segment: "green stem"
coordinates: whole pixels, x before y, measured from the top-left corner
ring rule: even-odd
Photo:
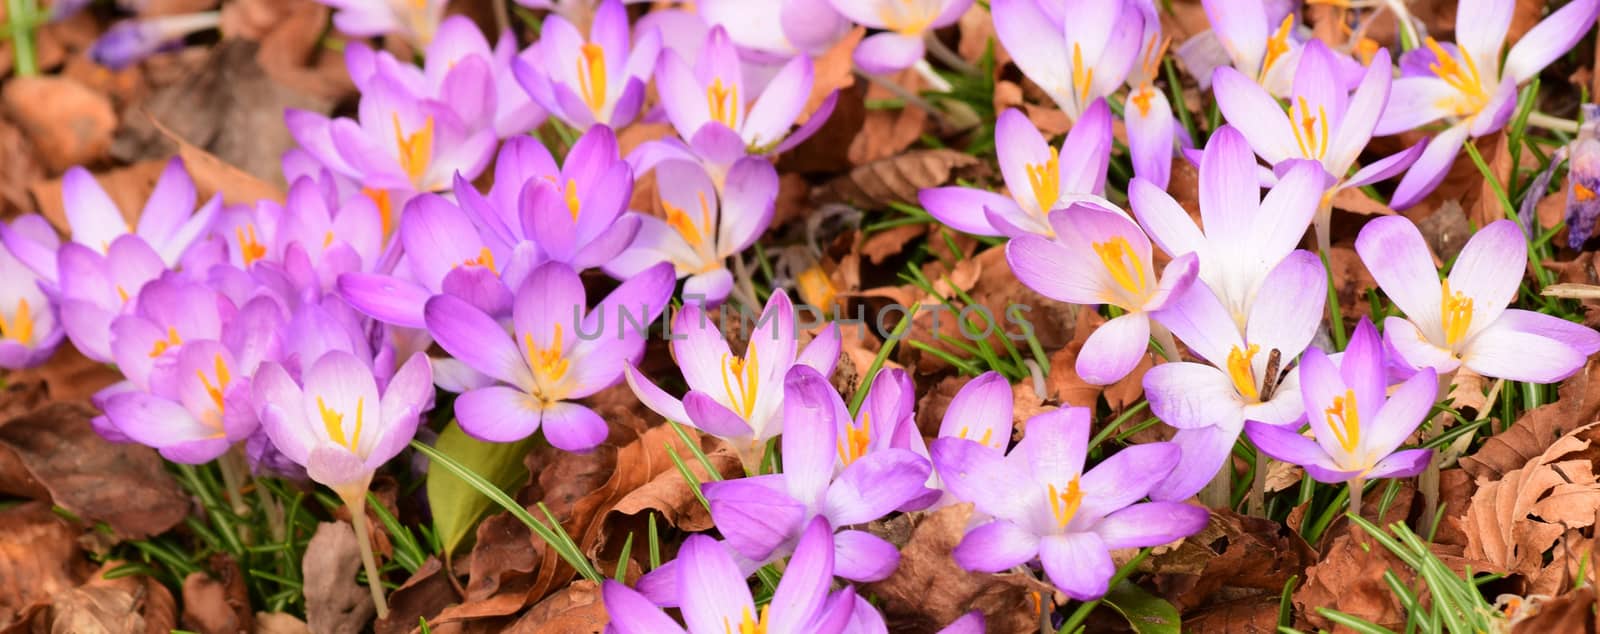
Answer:
[[[1351,516],[1359,518],[1362,514],[1362,495],[1365,484],[1365,478],[1358,477],[1348,481],[1349,493],[1349,505],[1348,509]]]
[[[368,585],[376,610],[377,619],[387,618],[388,610],[384,596],[380,573],[376,560],[367,526],[365,486],[357,490],[339,490],[338,493],[351,513],[352,527],[355,532]]]
[[[37,12],[35,0],[7,0],[7,13],[10,19],[9,24],[14,53],[16,74],[20,76],[33,76],[38,74],[33,37],[33,18]]]

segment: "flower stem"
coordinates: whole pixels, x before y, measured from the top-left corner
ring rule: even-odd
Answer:
[[[1249,515],[1266,517],[1265,500],[1265,492],[1267,469],[1269,460],[1265,454],[1257,449],[1252,485],[1248,498],[1249,502]]]
[[[1230,454],[1211,481],[1199,492],[1198,496],[1202,504],[1210,508],[1230,508],[1232,495],[1232,458]]]
[[[7,14],[9,18],[8,24],[13,47],[15,60],[14,64],[17,76],[31,76],[39,74],[35,54],[35,45],[33,37],[34,18],[38,11],[35,0],[6,0]]]
[[[1348,509],[1350,514],[1355,517],[1361,517],[1362,513],[1362,495],[1365,484],[1365,478],[1358,477],[1348,481],[1349,493],[1349,505]]]
[[[930,30],[925,35],[926,49],[935,59],[963,75],[975,77],[980,75],[981,71],[943,43],[934,32]]]
[[[241,516],[247,515],[250,510],[248,504],[244,501],[242,492],[247,470],[244,464],[240,449],[235,446],[218,458],[218,465],[222,476],[227,497],[234,513]]]
[[[1177,362],[1181,360],[1181,356],[1175,339],[1171,332],[1164,326],[1151,320],[1151,333],[1156,342],[1161,348],[1162,353],[1169,362]]]
[[[351,521],[359,546],[360,554],[378,619],[387,618],[388,611],[382,588],[380,572],[377,565],[367,525],[365,486],[359,490],[339,491],[351,515]]]
[[[1423,512],[1417,519],[1416,531],[1420,534],[1428,534],[1438,505],[1440,481],[1440,463],[1442,452],[1436,450],[1430,457],[1428,465],[1418,477],[1417,487],[1423,497]],[[1449,412],[1441,412],[1434,420],[1429,430],[1422,435],[1422,441],[1442,433],[1444,425],[1449,421]],[[1454,371],[1438,376],[1438,393],[1436,402],[1444,400],[1449,395],[1454,375]]]
[[[1578,122],[1545,114],[1537,111],[1533,111],[1528,114],[1528,123],[1549,130],[1572,134],[1576,134],[1580,131]]]

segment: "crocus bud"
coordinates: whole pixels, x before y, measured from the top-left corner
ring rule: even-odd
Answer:
[[[205,12],[123,21],[113,26],[94,43],[90,51],[91,58],[99,64],[115,70],[126,68],[152,54],[172,46],[189,34],[216,27],[219,23],[220,12]]]

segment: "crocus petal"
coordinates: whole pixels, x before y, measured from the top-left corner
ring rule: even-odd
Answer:
[[[1135,175],[1146,179],[1160,187],[1166,187],[1169,181],[1176,136],[1175,118],[1164,92],[1150,88],[1139,95],[1148,97],[1146,102],[1134,102],[1137,107],[1126,111],[1129,152]]]
[[[719,219],[718,248],[720,252],[730,254],[742,251],[752,243],[771,221],[779,186],[778,175],[771,163],[765,159],[750,157],[738,161],[729,169],[722,192],[724,210]]]
[[[1107,515],[1144,497],[1179,464],[1180,450],[1177,445],[1167,442],[1156,442],[1130,446],[1116,453],[1082,475],[1081,488],[1083,495],[1080,511],[1091,517]]]
[[[1393,391],[1388,400],[1364,429],[1366,433],[1362,439],[1362,449],[1367,455],[1382,456],[1391,453],[1426,419],[1438,394],[1437,377],[1430,368],[1414,375]]]
[[[541,411],[535,407],[533,397],[521,391],[505,386],[492,386],[468,391],[460,395],[455,401],[456,417],[463,431],[475,438],[489,442],[513,442],[527,437],[537,430],[541,421]]]
[[[1384,217],[1371,220],[1361,231],[1354,246],[1368,270],[1388,297],[1426,334],[1441,333],[1440,316],[1440,283],[1426,244],[1414,223],[1405,217]]]
[[[1255,170],[1257,163],[1244,137],[1232,126],[1224,126],[1216,131],[1208,142],[1200,164],[1199,196],[1202,219],[1207,237],[1211,240],[1243,244],[1252,234],[1252,223],[1260,206],[1259,185]]]
[[[1308,251],[1300,250],[1292,253],[1268,273],[1261,286],[1261,290],[1247,317],[1246,340],[1252,345],[1260,345],[1260,355],[1266,355],[1275,349],[1281,351],[1283,359],[1289,359],[1308,345],[1317,330],[1327,294],[1327,275],[1319,257]],[[1266,363],[1266,358],[1256,357],[1257,362]]]
[[[679,554],[679,586],[681,590],[681,607],[688,630],[696,632],[714,631],[730,622],[738,622],[747,615],[753,615],[755,609],[745,578],[724,546],[709,537],[697,535],[687,539]],[[613,0],[609,4],[622,5],[619,1]]]
[[[918,192],[919,202],[928,212],[945,225],[962,232],[982,236],[996,236],[1002,235],[989,224],[984,213],[986,207],[997,208],[1016,207],[1016,203],[1009,198],[995,193],[973,188],[952,186],[923,189]],[[1016,216],[1022,214],[1021,209],[1015,209]]]
[[[1396,209],[1406,209],[1419,202],[1436,188],[1449,170],[1467,137],[1469,131],[1465,125],[1457,124],[1441,132],[1431,139],[1425,149],[1398,185],[1391,200],[1391,206]]]
[[[1021,521],[1027,510],[1027,502],[1015,493],[1016,483],[1031,481],[1032,477],[1017,461],[1009,461],[995,449],[969,440],[954,438],[940,438],[930,444],[930,454],[946,489],[958,499],[974,503],[978,510],[987,514]]]
[[[989,573],[999,573],[1031,561],[1039,553],[1040,541],[1038,536],[1007,520],[995,520],[969,530],[954,549],[952,555],[957,564],[966,570]]]
[[[1165,191],[1163,186],[1141,177],[1135,177],[1131,182],[1129,188],[1130,207],[1135,217],[1148,232],[1151,240],[1167,254],[1173,256],[1203,251],[1205,243],[1205,237],[1185,210]]]
[[[1094,533],[1085,532],[1050,536],[1041,540],[1039,553],[1041,562],[1050,580],[1063,592],[1074,599],[1087,600],[1103,596],[1108,589],[1110,579],[1116,568],[1102,539]]]
[[[747,144],[756,147],[770,145],[783,139],[805,105],[813,83],[813,65],[807,56],[797,56],[784,65],[772,79],[760,96],[751,107],[743,123],[742,132]]]
[[[907,36],[894,32],[883,32],[871,36],[861,41],[854,52],[853,59],[865,72],[873,74],[883,74],[892,73],[910,67],[923,57],[925,50],[922,40],[918,37]]]
[[[823,498],[820,512],[828,517],[836,525],[852,525],[879,519],[922,493],[930,470],[929,462],[908,450],[887,449],[870,453],[854,461],[829,485]]]
[[[1325,159],[1336,175],[1342,175],[1345,169],[1354,163],[1363,148],[1367,144],[1388,101],[1392,82],[1390,57],[1387,50],[1381,48],[1375,55],[1360,84],[1352,96],[1325,154]]]
[[[624,369],[624,376],[627,383],[634,393],[644,405],[659,415],[668,420],[680,423],[686,423],[690,420],[681,402],[673,398],[644,376],[630,364]]]
[[[609,618],[607,629],[618,634],[648,634],[686,632],[683,628],[662,612],[653,602],[619,582],[612,580],[605,580],[602,590],[602,595],[606,612]]]
[[[691,390],[685,396],[681,404],[688,417],[686,422],[703,431],[724,438],[749,438],[753,433],[748,423],[710,396],[703,392]]]
[[[1148,348],[1150,333],[1148,316],[1141,313],[1131,313],[1113,319],[1103,324],[1092,333],[1085,342],[1077,358],[1075,370],[1082,379],[1091,385],[1109,385],[1122,379],[1137,366]]]
[[[1065,407],[1037,415],[1026,421],[1026,435],[1013,454],[1021,453],[1037,481],[1051,483],[1065,483],[1079,476],[1082,471],[1088,442],[1090,422],[1089,409],[1081,407]]]
[[[1246,423],[1245,432],[1259,451],[1279,461],[1297,465],[1317,465],[1329,470],[1338,470],[1331,458],[1316,441],[1284,426],[1271,425],[1250,421]]]
[[[1007,50],[1026,50],[1029,54],[1016,56],[1014,61],[1025,75],[1041,86],[1059,86],[1062,90],[1071,83],[1070,61],[1072,56],[1066,45],[1061,22],[1049,19],[1034,0],[992,0],[990,10],[997,37]]]
[[[1468,337],[1494,322],[1515,297],[1523,276],[1527,254],[1527,244],[1523,233],[1515,222],[1507,219],[1493,222],[1474,233],[1457,257],[1448,277],[1451,291],[1463,294],[1471,301],[1471,323],[1466,333]]]
[[[1016,237],[1006,245],[1006,258],[1018,281],[1042,295],[1060,301],[1078,304],[1098,304],[1104,302],[1109,293],[1106,284],[1105,266],[1086,248],[1074,248],[1062,242],[1031,234]]]
[[[835,561],[834,574],[842,578],[858,582],[871,582],[880,581],[889,577],[898,565],[899,559],[899,551],[894,545],[881,538],[864,531],[854,530],[847,530],[834,535]]]
[[[986,630],[986,623],[982,611],[973,610],[965,614],[937,632],[936,634],[983,634]]]
[[[805,517],[806,506],[786,496],[782,475],[753,477],[704,483],[703,493],[708,501],[712,518],[729,545],[741,554],[754,560],[764,560],[789,538],[798,532]]]
[[[808,503],[819,500],[832,477],[835,462],[837,430],[850,417],[839,394],[817,370],[802,364],[789,369],[784,381],[783,417],[786,425],[782,442],[782,454],[786,483],[790,495],[797,500]]]
[[[522,352],[497,321],[464,300],[448,295],[438,295],[428,301],[424,309],[425,320],[429,327],[429,332],[444,350],[474,369],[508,383],[521,386],[531,385],[533,378]]]
[[[1152,412],[1165,423],[1180,429],[1201,429],[1220,424],[1237,426],[1242,420],[1240,397],[1230,377],[1223,371],[1214,367],[1197,363],[1181,362],[1157,365],[1145,374],[1143,384]]]
[[[1133,505],[1111,514],[1095,526],[1094,530],[1109,549],[1138,548],[1164,545],[1194,534],[1205,528],[1211,515],[1205,508],[1189,504],[1176,502],[1152,502]]]
[[[1463,365],[1483,376],[1536,383],[1552,383],[1567,377],[1582,368],[1588,353],[1564,340],[1550,337],[1531,327],[1559,319],[1549,316],[1532,317],[1533,313],[1507,311],[1502,318],[1493,323],[1468,342],[1461,359]]]
[[[1341,187],[1359,187],[1386,180],[1402,172],[1411,166],[1426,148],[1426,141],[1419,141],[1407,149],[1388,156],[1363,166],[1341,183]]]
[[[545,438],[556,448],[571,452],[585,452],[594,448],[604,441],[608,433],[608,428],[603,418],[587,407],[572,402],[558,402],[545,406],[542,415],[542,422]]]
[[[1213,92],[1218,105],[1229,124],[1235,127],[1248,140],[1251,147],[1269,163],[1275,164],[1291,157],[1302,157],[1293,143],[1294,135],[1283,107],[1256,82],[1233,68],[1224,66],[1216,69],[1212,75]]]
[[[1507,55],[1503,68],[1504,75],[1515,79],[1519,83],[1529,80],[1550,63],[1571,49],[1589,30],[1594,24],[1600,3],[1595,0],[1575,0],[1553,12],[1522,36]]]
[[[1385,319],[1384,333],[1386,342],[1394,349],[1400,360],[1413,369],[1431,368],[1440,373],[1452,372],[1462,364],[1453,352],[1433,344],[1414,322],[1397,316],[1392,316]],[[1488,331],[1480,333],[1478,339],[1482,338]]]
[[[951,401],[943,417],[938,437],[961,438],[976,441],[993,449],[1004,450],[1010,440],[1013,423],[1014,396],[1010,385],[999,372],[989,371],[971,380],[960,388]]]
[[[836,537],[832,534],[833,528],[822,518],[814,518],[806,527],[799,539],[794,552],[773,596],[776,605],[769,626],[773,633],[802,632],[806,621],[826,604],[831,582],[837,568],[837,540],[844,537],[843,533]],[[845,531],[852,534],[857,531]]]
[[[1113,142],[1111,111],[1103,99],[1095,99],[1076,120],[1063,141],[1059,154],[1059,190],[1063,195],[1078,194],[1102,194]],[[1098,63],[1103,66],[1109,62],[1105,58]],[[1053,207],[1061,206],[1059,200]]]
[[[1174,435],[1172,442],[1180,447],[1182,452],[1177,466],[1168,477],[1154,487],[1150,496],[1155,501],[1177,501],[1186,499],[1198,493],[1228,462],[1231,451],[1241,430],[1240,426],[1218,426],[1191,429],[1181,429]]]
[[[1414,449],[1396,452],[1381,460],[1365,474],[1367,478],[1407,478],[1415,476],[1427,468],[1432,455],[1432,449]]]

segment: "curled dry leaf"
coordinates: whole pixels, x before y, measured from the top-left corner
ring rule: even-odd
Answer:
[[[1511,624],[1511,634],[1542,634],[1553,632],[1593,633],[1600,629],[1600,616],[1596,612],[1597,599],[1594,585],[1585,586],[1551,599],[1546,599],[1533,604],[1533,610],[1522,610],[1526,614],[1520,618],[1513,617]]]
[[[85,584],[56,595],[52,602],[50,632],[88,632],[165,634],[174,630],[177,624],[175,603],[172,594],[164,585],[150,577],[136,576],[107,579],[98,576]]]
[[[375,610],[369,590],[356,581],[356,574],[361,566],[357,537],[351,525],[343,522],[321,522],[308,545],[302,563],[304,575],[304,592],[308,628],[320,634],[359,634],[373,617]]]
[[[656,474],[649,482],[630,492],[615,504],[605,515],[606,535],[617,534],[627,528],[642,529],[645,525],[642,513],[655,512],[669,525],[687,532],[704,531],[714,527],[709,514],[675,465]],[[702,440],[703,451],[724,480],[743,476],[743,468],[736,451],[729,445],[706,435]],[[711,480],[702,464],[686,451],[679,454],[695,477],[702,482]],[[698,432],[691,428],[684,428],[691,438],[698,436]],[[639,544],[644,535],[640,533],[635,535],[635,545]]]
[[[388,616],[375,622],[375,631],[379,634],[404,634],[417,628],[419,619],[435,617],[446,607],[458,601],[458,596],[447,575],[441,573],[443,568],[439,559],[430,557],[410,578],[388,596],[390,610]]]
[[[46,502],[29,502],[0,510],[0,534],[6,537],[0,541],[0,628],[8,628],[57,596],[74,588],[90,576],[94,569],[84,556],[76,540],[80,531],[64,519],[53,513]]]
[[[255,616],[255,625],[254,634],[310,634],[310,629],[302,620],[290,614],[278,612],[258,612]]]
[[[1298,534],[1271,520],[1240,515],[1227,509],[1213,509],[1206,529],[1166,551],[1150,556],[1139,569],[1156,574],[1157,586],[1163,595],[1183,612],[1207,604],[1212,596],[1236,597],[1242,594],[1269,593],[1276,597],[1290,576],[1302,573],[1305,567],[1316,561],[1316,554]]]
[[[928,118],[926,111],[915,105],[902,103],[898,108],[878,107],[869,107],[862,130],[851,142],[847,156],[852,164],[860,165],[895,156],[913,144],[922,134]],[[884,78],[913,92],[920,92],[925,86],[921,76],[915,69],[909,68]],[[874,82],[869,85],[866,97],[869,103],[882,103],[897,96],[881,84]]]
[[[89,521],[104,521],[123,538],[144,538],[167,531],[182,521],[191,506],[187,495],[169,475],[156,452],[143,446],[111,443],[96,434],[89,422],[94,412],[81,404],[58,402],[0,423],[0,453],[10,452],[49,493],[54,503]]]
[[[1280,604],[1280,597],[1265,593],[1213,604],[1184,615],[1181,630],[1193,634],[1208,634],[1212,633],[1229,634],[1239,633],[1248,634],[1268,634],[1277,632]]]
[[[1595,421],[1600,414],[1600,361],[1590,360],[1582,370],[1562,382],[1558,390],[1559,400],[1527,411],[1509,428],[1488,438],[1477,452],[1460,460],[1461,468],[1480,483],[1496,480],[1512,470],[1522,468],[1546,451],[1556,440],[1581,426]]]
[[[1545,553],[1571,537],[1567,531],[1592,527],[1600,510],[1600,485],[1593,470],[1596,451],[1591,445],[1600,434],[1600,426],[1591,423],[1564,435],[1522,467],[1504,473],[1496,480],[1480,482],[1466,512],[1467,556],[1485,560],[1497,569],[1521,574],[1530,579],[1537,578],[1546,567]],[[1535,589],[1545,593],[1555,591],[1554,586]],[[1560,556],[1552,565],[1566,565]]]
[[[117,116],[107,96],[69,77],[11,77],[0,90],[0,97],[6,114],[30,139],[40,161],[53,173],[59,173],[74,165],[96,162],[106,154],[111,145],[113,131],[117,125]]]
[[[1321,560],[1306,570],[1304,583],[1294,592],[1293,602],[1298,611],[1315,627],[1332,628],[1332,623],[1316,611],[1316,607],[1326,607],[1393,629],[1403,628],[1405,617],[1396,597],[1384,579],[1384,573],[1392,571],[1407,587],[1418,588],[1414,572],[1389,550],[1375,541],[1363,530],[1356,530],[1336,537],[1325,550]],[[1459,548],[1440,544],[1432,544],[1433,553],[1447,568],[1462,576],[1469,566],[1475,573],[1494,570],[1492,566],[1468,557],[1463,557]],[[1419,598],[1425,606],[1431,601],[1424,590]]]
[[[912,151],[858,166],[845,175],[832,179],[813,192],[813,198],[822,202],[843,202],[865,208],[880,208],[892,203],[916,205],[919,190],[940,186],[949,183],[957,169],[978,166],[979,162],[975,157],[955,150],[940,148]]]
[[[829,50],[813,59],[814,77],[811,91],[797,121],[802,123],[815,113],[829,95],[836,91],[843,91],[856,83],[853,65],[853,56],[857,46],[865,35],[865,29],[857,26],[838,41]],[[845,95],[841,93],[840,98],[844,99]]]
[[[589,634],[602,631],[609,620],[597,585],[587,580],[579,580],[536,604],[524,615],[503,631],[510,633],[523,634]]]
[[[184,607],[182,617],[186,629],[208,634],[229,634],[253,629],[253,614],[243,570],[233,558],[224,554],[212,555],[209,561],[210,572],[194,572],[183,581],[182,592]]]

